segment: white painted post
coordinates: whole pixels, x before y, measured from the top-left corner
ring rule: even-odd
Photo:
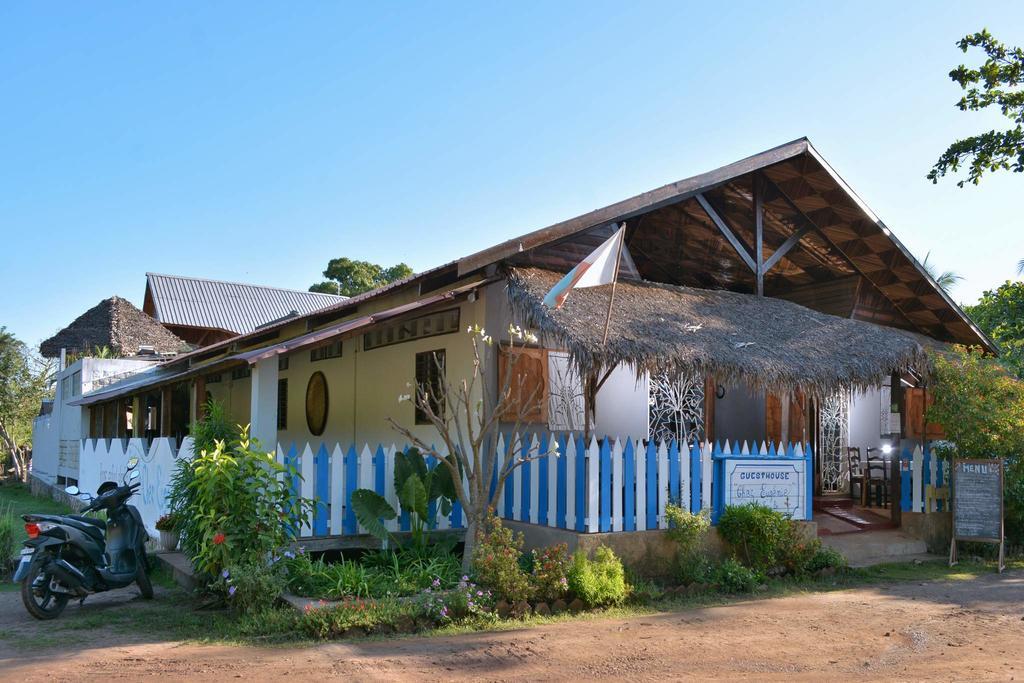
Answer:
[[[529,464],[531,473],[530,484],[530,499],[529,522],[537,525],[539,518],[539,490],[540,469],[546,464],[542,460],[538,459],[533,461]],[[535,433],[531,440],[529,454],[530,458],[539,456],[539,439]]]
[[[557,524],[558,465],[559,458],[565,455],[558,452],[558,448],[559,444],[554,435],[549,435],[548,452],[546,463],[548,476],[547,505],[547,525],[554,528]],[[567,489],[566,493],[568,493],[568,482]]]
[[[364,444],[363,448],[358,454],[358,476],[355,488],[361,488],[374,489],[373,465],[373,453],[368,444]],[[367,533],[365,528],[360,525],[358,527],[358,533]]]
[[[397,447],[393,444],[385,450],[385,488],[384,497],[394,510],[399,511],[400,507],[394,484],[394,470]],[[396,518],[385,522],[386,528],[393,532],[398,531],[399,527],[399,520],[397,516]]]
[[[657,451],[658,491],[658,528],[663,529],[668,527],[667,519],[665,514],[670,492],[669,487],[669,473],[668,450],[664,440],[660,444]]]
[[[495,461],[499,479],[498,482],[498,495],[497,504],[495,512],[496,516],[500,518],[504,516],[505,503],[504,499],[505,495],[505,488],[504,483],[500,481],[500,476],[503,470],[503,464],[507,450],[503,434],[500,432],[496,444]],[[489,472],[485,474],[486,486],[490,487],[490,481],[492,481],[493,474]]]
[[[259,361],[252,366],[251,377],[250,408],[250,437],[258,442],[261,448],[270,451],[277,442],[278,374],[278,360],[276,356]]]
[[[919,445],[913,452],[912,459],[912,510],[915,512],[923,512],[923,453]]]
[[[571,433],[567,442],[565,457],[567,474],[566,479],[566,526],[571,530],[576,529],[576,512],[575,507],[576,493],[576,470],[578,461],[576,451],[576,439]]]
[[[701,492],[702,498],[701,505],[701,509],[710,509],[712,504],[712,490],[713,468],[712,447],[710,442],[706,442],[701,452]]]
[[[440,508],[440,504],[438,501],[436,516],[436,528],[439,530],[446,530],[451,528],[450,515],[442,515]],[[440,468],[436,475],[444,475],[446,466],[442,462],[438,461],[434,467]],[[443,445],[438,448],[438,454],[446,457],[448,454],[447,450]],[[385,454],[385,462],[387,457]]]
[[[647,529],[647,514],[646,493],[647,489],[646,480],[646,463],[647,451],[638,442],[635,446],[635,465],[636,471],[635,476],[636,488],[635,501],[636,531],[642,531]]]
[[[612,494],[612,510],[611,527],[612,531],[622,531],[623,524],[623,449],[619,440],[620,439],[616,439],[611,450],[612,476],[611,488]]]
[[[301,476],[300,487],[300,493],[303,498],[312,499],[314,495],[315,471],[315,453],[308,442],[304,448],[300,456],[300,460],[297,468]],[[300,535],[305,536],[313,535],[311,526],[312,516],[309,516],[303,526]]]
[[[931,482],[930,486],[936,486],[936,480],[938,465],[938,458],[933,451],[929,460],[929,481]],[[937,502],[934,498],[930,501],[926,500],[925,502],[929,507],[931,509],[925,509],[926,513],[937,512]]]
[[[330,503],[330,513],[329,532],[333,535],[342,535],[342,514],[345,502],[344,497],[345,486],[344,481],[344,451],[339,443],[335,445],[331,453],[329,474],[331,498]]]
[[[592,533],[599,531],[599,519],[600,515],[599,506],[599,465],[600,449],[596,437],[592,435],[590,446],[587,453],[587,532]]]

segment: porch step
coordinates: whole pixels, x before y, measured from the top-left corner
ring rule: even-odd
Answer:
[[[856,508],[850,507],[824,507],[820,511],[854,526],[858,530],[877,530],[898,528],[896,524],[886,517],[861,508]]]
[[[896,529],[847,534],[829,535],[820,537],[822,543],[837,550],[844,555],[851,566],[856,567],[891,562],[910,561],[916,559],[935,559],[927,553],[927,546],[925,542]]]
[[[850,496],[843,494],[835,495],[815,496],[813,499],[813,511],[821,511],[827,508],[848,508],[853,506],[854,501]]]

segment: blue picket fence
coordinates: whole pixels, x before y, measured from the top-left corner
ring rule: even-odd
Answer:
[[[705,443],[688,445],[623,438],[591,438],[588,444],[581,435],[543,434],[501,435],[496,447],[526,460],[504,481],[495,511],[505,519],[586,533],[608,533],[668,528],[665,510],[670,501],[695,513],[703,509],[718,513],[738,492],[723,484],[738,466],[742,472],[768,472],[789,467],[792,476],[800,478],[800,500],[788,505],[787,511],[796,519],[810,518],[812,472],[810,447],[797,444],[756,446]],[[311,523],[300,532],[305,536],[363,534],[351,506],[351,494],[358,488],[371,488],[389,501],[396,510],[401,510],[393,484],[394,458],[399,449],[394,445],[332,446],[278,446],[279,461],[295,466],[302,476],[293,478],[292,485],[296,493],[316,500]],[[434,525],[437,529],[462,528],[467,522],[458,502],[448,515],[436,515]],[[410,530],[409,513],[402,510],[398,518],[385,523],[393,531]],[[492,494],[497,484],[497,471],[491,475]],[[430,458],[429,467],[439,466]]]

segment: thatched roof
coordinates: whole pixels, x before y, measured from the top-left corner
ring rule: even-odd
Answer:
[[[641,372],[715,376],[727,382],[742,381],[752,386],[774,391],[801,390],[818,397],[842,389],[874,386],[881,376],[904,371],[928,372],[926,347],[938,343],[916,334],[816,312],[789,301],[721,290],[709,290],[643,282],[619,281],[606,346],[601,345],[611,286],[573,290],[563,308],[551,311],[541,303],[544,296],[563,274],[532,268],[511,270],[507,287],[514,313],[550,342],[566,348],[580,371],[626,363]]]
[[[40,352],[45,357],[58,357],[62,347],[73,353],[88,352],[97,347],[107,346],[118,355],[135,355],[141,346],[153,346],[157,353],[175,353],[189,350],[187,344],[170,332],[154,319],[141,311],[130,302],[120,297],[114,296],[101,302],[84,313],[55,335],[41,343]]]

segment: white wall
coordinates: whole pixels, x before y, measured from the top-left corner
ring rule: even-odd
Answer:
[[[178,458],[192,458],[192,439],[186,436],[180,449],[175,449],[174,440],[170,438],[158,438],[147,444],[146,439],[84,439],[81,445],[81,467],[79,489],[92,495],[104,481],[114,481],[120,484],[130,458],[135,457],[139,459],[138,469],[140,489],[128,502],[138,508],[148,533],[155,539],[158,535],[155,526],[157,519],[168,511],[167,498],[170,483]]]
[[[633,367],[621,365],[614,369],[597,394],[596,405],[595,434],[602,435],[629,436],[634,439],[646,439],[649,435],[649,376],[644,372],[638,379]]]

